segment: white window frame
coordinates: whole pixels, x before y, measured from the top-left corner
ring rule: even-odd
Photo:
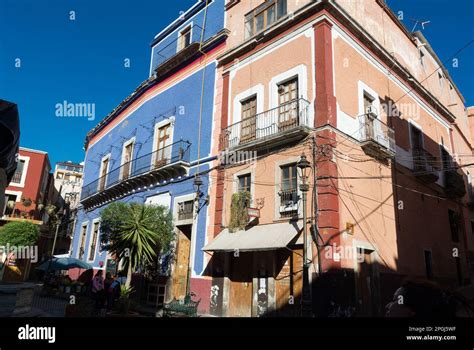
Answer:
[[[157,146],[158,134],[159,129],[169,124],[170,125],[170,129],[169,146],[173,145],[174,141],[174,136],[175,116],[172,116],[168,118],[156,123],[154,127],[153,143],[152,148],[152,153],[153,153],[151,161],[150,167],[153,168],[156,162],[156,153],[158,150]],[[170,147],[170,152],[172,155],[172,148],[174,147]]]
[[[4,207],[0,209],[2,209],[1,216],[5,215],[5,212],[8,204],[7,197],[9,195],[15,195],[16,197],[16,203],[20,203],[21,201],[23,191],[17,191],[5,190],[5,200]]]
[[[90,243],[88,244],[87,255],[87,263],[91,263],[95,261],[98,244],[100,237],[100,218],[97,218],[93,220],[91,224],[90,237],[89,241],[86,243]],[[93,259],[88,258],[90,257],[90,256],[93,240],[94,227],[97,222],[98,224],[98,232],[95,244],[95,249]]]
[[[264,111],[264,87],[262,83],[252,87],[251,88],[240,93],[235,96],[233,102],[233,113],[229,113],[228,118],[229,125],[237,123],[241,121],[242,107],[242,103],[255,95],[257,100],[256,107],[257,109],[256,114],[258,115]]]
[[[196,195],[197,194],[193,193],[191,194],[185,195],[173,198],[173,216],[175,224],[174,223],[175,226],[180,225],[193,224],[195,213],[196,215],[196,209],[194,205],[193,215],[193,219],[185,220],[179,220],[178,212],[179,210],[179,204],[182,203],[189,201],[193,201],[196,199]]]
[[[19,155],[18,158],[18,163],[20,160],[24,160],[24,166],[22,174],[20,183],[13,182],[13,179],[10,183],[10,186],[24,188],[25,185],[28,168],[29,166],[30,158],[29,156],[25,156]]]
[[[121,162],[120,179],[123,179],[123,167],[125,163],[125,151],[127,147],[131,144],[132,144],[132,151],[130,163],[131,161],[133,165],[133,161],[134,157],[133,157],[135,149],[136,137],[133,137],[124,143],[122,149]],[[132,168],[130,168],[130,173],[132,170]]]
[[[177,50],[176,52],[178,53],[187,47],[187,46],[180,47],[182,44],[182,37],[183,37],[182,33],[189,29],[190,37],[190,45],[192,44],[193,34],[193,26],[194,28],[193,22],[190,22],[181,28],[178,32],[178,37]]]
[[[100,183],[101,175],[103,171],[103,167],[105,159],[106,160],[108,160],[107,168],[105,177],[104,188],[104,190],[107,186],[108,175],[110,171],[110,165],[111,153],[110,153],[102,157],[100,166],[98,179],[99,179],[97,186],[97,189],[99,192],[100,188]]]
[[[303,98],[308,100],[308,76],[307,72],[308,70],[306,65],[302,64],[271,78],[269,86],[270,95],[268,109],[270,110],[279,106],[279,95],[278,90],[279,86],[291,80],[296,79],[298,80],[298,99]],[[313,120],[311,119],[311,108],[308,109],[310,110],[309,117],[309,121]]]
[[[367,113],[366,112],[364,108],[364,94],[366,94],[373,98],[374,100],[372,104],[378,112],[376,114],[378,119],[380,120],[381,112],[380,99],[378,93],[362,81],[360,79],[358,82],[358,104],[359,118],[365,115]]]
[[[80,260],[80,253],[82,237],[84,227],[85,227],[84,236],[85,234],[84,247],[84,254],[83,259],[86,255],[87,237],[88,236],[89,226],[89,221],[85,221],[81,223],[80,230],[78,238],[78,242],[77,249],[76,258]]]
[[[281,177],[282,167],[287,166],[293,164],[297,164],[300,158],[298,156],[294,156],[281,161],[275,162],[275,180],[276,178],[274,197],[275,195],[274,204],[274,220],[276,221],[287,220],[291,219],[287,217],[282,217],[280,210],[280,197],[279,193],[281,189],[281,183],[282,179]],[[302,194],[300,190],[300,185],[299,187],[300,182],[298,168],[297,170],[297,194],[299,198],[302,198]],[[302,218],[303,209],[299,202],[296,203],[297,207],[298,219]]]

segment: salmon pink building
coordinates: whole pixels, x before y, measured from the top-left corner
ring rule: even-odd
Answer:
[[[410,33],[382,0],[295,1],[285,0],[230,1],[225,6],[226,26],[230,32],[225,53],[218,58],[220,74],[216,95],[221,98],[214,119],[214,151],[220,155],[210,186],[211,206],[206,245],[208,275],[212,278],[210,313],[221,316],[297,316],[308,306],[315,316],[339,315],[380,316],[394,292],[406,277],[433,280],[444,286],[456,287],[469,282],[473,272],[472,257],[474,250],[471,176],[472,172],[472,118],[456,85],[422,33]]]

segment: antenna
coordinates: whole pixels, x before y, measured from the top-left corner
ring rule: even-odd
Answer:
[[[427,25],[431,23],[431,21],[427,20],[417,19],[411,18],[410,21],[414,23],[415,23],[413,28],[411,32],[413,33],[417,27],[417,26],[421,24],[422,29],[424,30]]]

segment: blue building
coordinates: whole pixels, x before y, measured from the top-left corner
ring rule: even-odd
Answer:
[[[87,134],[85,148],[84,184],[72,247],[71,255],[92,264],[95,270],[114,270],[112,257],[100,248],[100,212],[114,201],[167,205],[173,214],[176,236],[176,251],[171,276],[163,285],[150,286],[150,300],[159,304],[165,299],[184,297],[190,288],[204,299],[209,297],[210,283],[200,283],[205,280],[200,278],[205,268],[205,257],[201,249],[205,245],[208,208],[206,204],[209,182],[209,171],[216,156],[211,154],[215,87],[217,79],[217,58],[224,50],[227,32],[224,28],[224,12],[225,0],[201,0],[156,36],[151,44],[150,77],[94,128]],[[202,183],[198,188],[195,180],[198,173]]]

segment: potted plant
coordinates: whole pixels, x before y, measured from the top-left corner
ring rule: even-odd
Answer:
[[[46,209],[47,214],[50,216],[54,215],[57,209],[55,205],[50,204],[48,205],[47,205],[45,209]]]
[[[22,198],[22,205],[27,208],[31,206],[33,202],[30,198]]]
[[[130,310],[130,306],[131,302],[130,297],[133,292],[134,292],[134,288],[126,285],[121,285],[120,288],[120,295],[118,301],[118,305],[119,313],[123,315],[128,315]]]

